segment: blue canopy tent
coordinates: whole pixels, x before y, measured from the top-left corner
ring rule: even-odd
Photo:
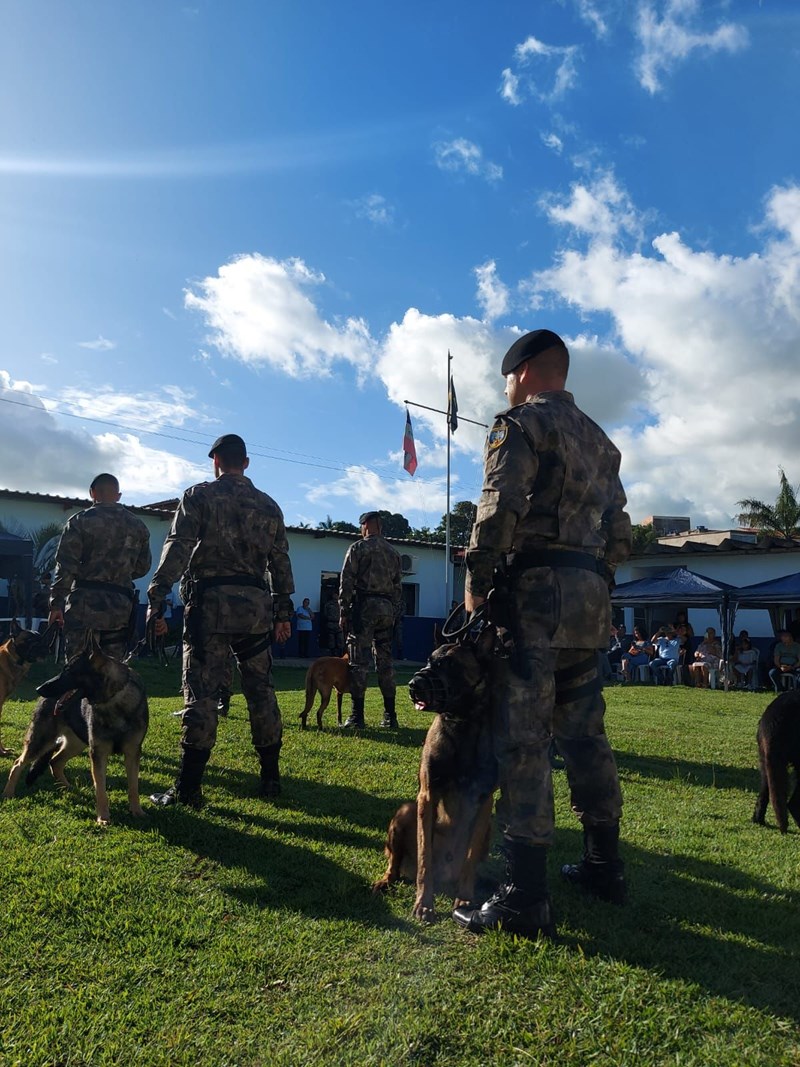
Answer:
[[[735,612],[735,598],[739,591],[732,585],[700,575],[683,567],[654,570],[646,576],[617,586],[611,594],[612,605],[620,607],[644,606],[646,610],[646,621],[649,636],[652,631],[652,607],[661,604],[673,604],[700,607],[714,607],[718,609],[723,650],[727,649]]]
[[[786,618],[787,611],[800,607],[800,572],[784,576],[737,589],[734,594],[735,608],[752,609],[765,609],[769,611],[771,623],[776,634],[791,621]]]

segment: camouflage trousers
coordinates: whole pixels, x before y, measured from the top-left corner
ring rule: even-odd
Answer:
[[[366,691],[369,662],[373,655],[378,678],[379,688],[384,698],[394,698],[396,691],[396,681],[392,658],[393,624],[386,626],[384,617],[375,625],[369,620],[364,620],[358,634],[349,634],[347,642],[347,649],[350,659],[351,689],[354,697],[363,697]]]
[[[211,750],[216,740],[220,686],[231,679],[229,659],[232,652],[241,676],[241,684],[248,710],[253,745],[258,748],[275,744],[282,739],[282,722],[272,677],[272,654],[267,635],[203,634],[202,659],[193,647],[192,638],[184,633],[183,671],[184,710],[182,716],[182,743],[190,747]],[[265,647],[254,655],[247,655],[249,648],[266,641]]]
[[[65,605],[63,635],[68,659],[80,653],[84,646],[88,630],[92,631],[104,652],[115,659],[123,660],[128,651],[130,638],[129,625],[134,606],[130,599],[118,593],[102,590],[72,589]]]
[[[108,630],[92,628],[93,633],[104,652],[109,656],[120,661],[124,660],[129,648],[128,628],[126,624],[122,629]],[[85,643],[88,628],[74,624],[70,625],[69,616],[66,616],[63,633],[67,659],[71,659],[82,651]]]
[[[614,757],[604,730],[605,705],[598,676],[596,651],[539,647],[517,647],[514,659],[500,664],[495,691],[494,736],[501,794],[497,807],[498,820],[505,834],[549,846],[554,837],[554,803],[548,750],[553,737],[566,766],[573,811],[585,826],[609,824],[620,819],[622,800]]]

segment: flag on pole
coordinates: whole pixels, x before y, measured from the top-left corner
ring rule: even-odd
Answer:
[[[448,414],[449,424],[451,432],[456,432],[458,425],[458,420],[457,416],[458,408],[457,398],[453,379],[451,375],[449,386],[448,401]]]
[[[408,473],[413,476],[418,466],[410,414],[407,408],[407,413],[403,444],[404,459],[403,466]]]

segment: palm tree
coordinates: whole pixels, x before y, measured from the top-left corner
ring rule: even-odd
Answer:
[[[753,499],[745,499],[737,502],[737,506],[743,509],[738,518],[740,524],[756,528],[761,536],[779,536],[792,540],[800,531],[800,505],[797,500],[796,491],[788,482],[783,468],[779,466],[780,480],[780,488],[775,504],[771,506],[761,501]]]

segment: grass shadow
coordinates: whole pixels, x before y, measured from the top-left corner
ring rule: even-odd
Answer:
[[[702,763],[674,757],[642,756],[632,752],[615,749],[614,753],[619,771],[621,776],[634,775],[643,778],[671,781],[677,778],[690,781],[698,785],[722,789],[731,789],[757,793],[759,788],[759,773],[757,769],[711,762]]]
[[[559,912],[567,926],[585,931],[588,936],[564,938],[588,954],[602,954],[683,982],[695,983],[709,993],[800,1022],[800,958],[795,949],[800,940],[800,892],[787,890],[735,868],[684,855],[661,855],[624,843],[623,848],[631,902],[623,909],[595,901],[564,885],[555,891]],[[581,853],[582,842],[578,831],[569,831],[560,836],[556,857],[563,851],[565,861]],[[775,847],[785,847],[789,842],[783,838]]]

